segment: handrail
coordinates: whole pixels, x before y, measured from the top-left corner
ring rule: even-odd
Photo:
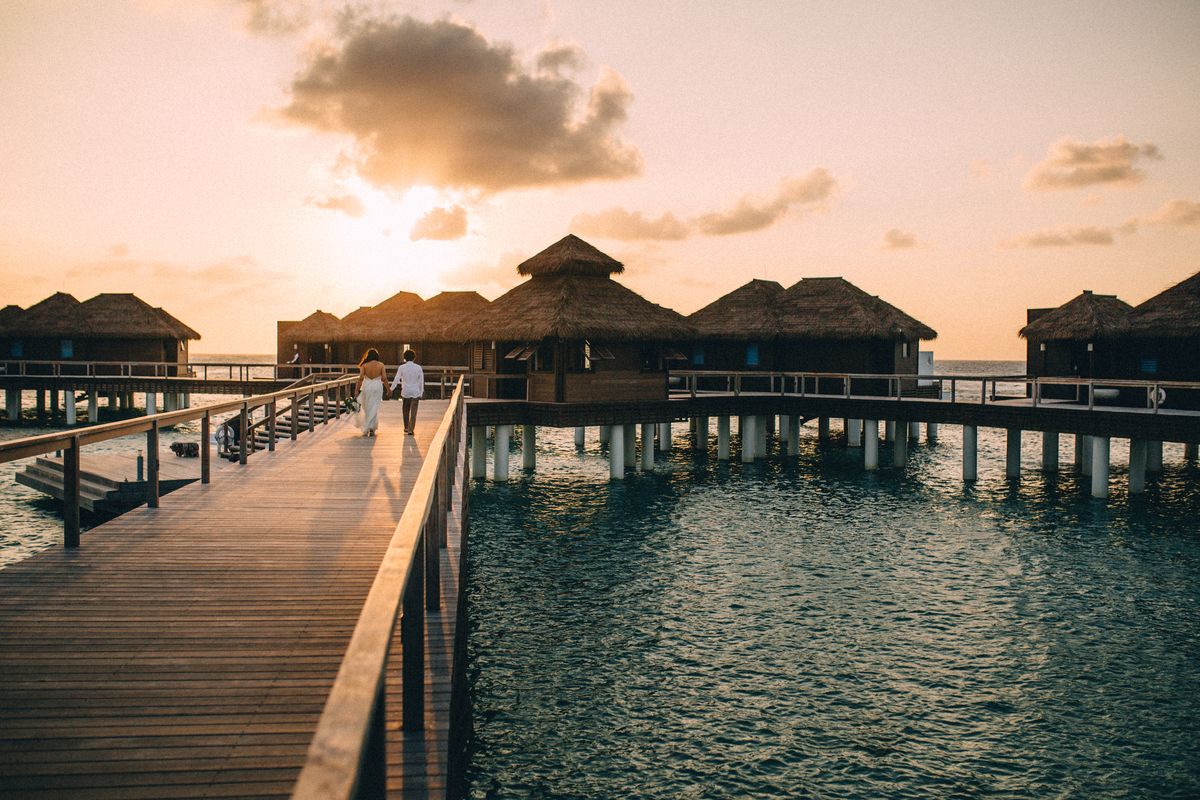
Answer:
[[[422,729],[424,722],[424,612],[440,608],[440,547],[445,547],[446,514],[450,504],[450,491],[465,424],[464,379],[459,377],[447,409],[435,433],[422,466],[367,597],[309,747],[306,760],[291,797],[306,800],[348,800],[353,797],[384,797],[386,790],[385,718],[386,668],[397,618],[401,617],[403,729]]]
[[[318,363],[228,362],[106,361],[0,358],[0,377],[92,377],[171,378],[209,381],[208,370],[226,371],[228,377],[211,379],[244,382],[262,380],[281,380],[299,373],[306,375],[325,372],[357,372],[358,364]],[[464,366],[423,365],[426,372],[445,376],[465,373],[469,369]],[[253,377],[251,371],[271,369],[271,376]],[[153,368],[153,374],[134,374],[134,369]],[[98,373],[97,368],[117,368],[117,373]],[[30,367],[51,367],[49,372],[40,371],[30,372]],[[239,377],[234,378],[235,369]]]
[[[274,407],[277,400],[291,397],[294,410],[300,396],[309,401],[309,431],[314,427],[313,400],[319,395],[322,399],[322,422],[329,421],[328,394],[335,393],[337,400],[333,415],[338,417],[349,386],[357,381],[357,376],[348,376],[309,386],[304,390],[289,389],[200,407],[166,412],[74,430],[38,435],[0,443],[0,464],[62,450],[64,459],[63,485],[64,545],[70,548],[79,546],[79,457],[83,446],[142,432],[146,433],[148,505],[156,508],[158,504],[158,438],[160,427],[201,419],[201,483],[210,483],[211,419],[213,415],[231,411],[241,411],[239,462],[244,466],[247,462],[249,411],[264,406]],[[274,449],[274,427],[272,423],[272,437],[270,449]],[[292,424],[292,439],[296,438],[296,425]]]

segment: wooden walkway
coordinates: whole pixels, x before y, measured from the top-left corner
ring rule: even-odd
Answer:
[[[258,453],[244,469],[222,471],[210,485],[192,484],[165,497],[159,509],[138,508],[85,534],[78,551],[55,547],[0,571],[0,798],[280,797],[289,794],[365,597],[446,404],[425,401],[415,437],[403,436],[398,401],[382,405],[380,436],[363,440],[345,417],[279,446],[276,454]],[[398,797],[444,796],[451,656],[457,609],[459,523],[457,505],[450,524],[450,553],[442,552],[443,610],[426,621],[428,672],[425,734],[400,734],[399,646],[394,647],[389,698],[389,786]]]

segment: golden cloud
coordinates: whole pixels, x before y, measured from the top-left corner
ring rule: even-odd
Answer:
[[[731,210],[702,215],[694,221],[701,233],[712,236],[728,235],[760,230],[769,227],[793,209],[810,210],[820,207],[831,195],[837,183],[828,171],[822,168],[816,168],[803,177],[783,179],[777,192],[773,197],[763,200],[747,195],[743,196]]]
[[[1156,145],[1146,142],[1139,145],[1129,142],[1123,135],[1090,143],[1068,138],[1062,139],[1050,146],[1046,159],[1034,166],[1026,176],[1024,184],[1027,189],[1038,190],[1075,189],[1104,184],[1131,185],[1142,181],[1145,173],[1135,165],[1145,159],[1161,159],[1162,155]]]
[[[687,225],[668,212],[655,219],[645,218],[641,212],[631,212],[618,207],[613,207],[595,214],[582,213],[575,216],[569,225],[572,231],[584,235],[626,241],[649,240],[681,240],[687,238],[691,232]]]
[[[461,238],[467,234],[468,227],[466,209],[458,205],[447,208],[435,207],[414,224],[410,232],[410,239],[414,241],[425,239],[436,240],[453,240]]]

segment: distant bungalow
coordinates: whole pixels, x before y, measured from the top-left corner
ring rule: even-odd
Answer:
[[[320,310],[300,322],[278,322],[277,354],[281,363],[297,362],[307,364],[357,363],[368,347],[375,347],[386,364],[400,364],[405,349],[416,350],[420,362],[427,365],[465,367],[468,362],[468,348],[459,331],[462,322],[486,306],[489,302],[474,291],[447,291],[425,300],[415,293],[399,292],[375,306],[362,306],[341,319]]]
[[[920,341],[935,339],[936,331],[883,300],[864,291],[840,277],[805,278],[786,290],[775,281],[753,280],[692,314],[688,319],[700,334],[692,349],[692,364],[698,370],[762,370],[873,374],[916,374]]]
[[[1027,341],[1026,371],[1028,377],[1072,377],[1077,378],[1116,377],[1126,373],[1126,348],[1123,342],[1132,306],[1113,295],[1103,295],[1087,290],[1061,306],[1051,309],[1027,309],[1027,323],[1018,334]],[[1063,393],[1048,390],[1044,396],[1053,397]]]
[[[674,345],[695,339],[696,331],[679,313],[652,303],[610,277],[623,271],[622,264],[574,235],[569,235],[519,265],[518,272],[531,278],[500,297],[465,323],[460,334],[471,343],[471,371],[497,377],[475,382],[475,396],[515,398],[546,402],[603,402],[667,398],[668,386],[667,362],[681,356]],[[501,376],[518,376],[524,380],[503,380]]]
[[[1145,380],[1200,381],[1200,272],[1150,298],[1133,309],[1128,318],[1128,331],[1135,358],[1135,377]]]
[[[0,353],[13,360],[28,360],[187,363],[189,342],[200,339],[200,334],[162,309],[151,306],[132,294],[101,294],[81,303],[70,294],[59,292],[25,310],[9,305],[0,312]]]

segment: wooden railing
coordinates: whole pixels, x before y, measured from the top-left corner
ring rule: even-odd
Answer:
[[[58,360],[0,359],[0,376],[73,377],[173,377],[206,380],[235,380],[244,382],[254,380],[290,380],[318,373],[358,373],[358,364],[296,364],[217,362],[94,361]],[[436,381],[443,388],[451,388],[457,376],[467,371],[466,367],[457,366],[423,365],[428,385]],[[444,398],[445,390],[439,396]]]
[[[460,378],[435,435],[366,600],[327,701],[292,796],[309,800],[347,800],[354,797],[383,798],[386,791],[386,741],[385,720],[386,672],[397,616],[401,619],[402,729],[419,731],[424,724],[424,632],[426,612],[440,609],[440,550],[446,546],[447,518],[456,468],[461,462],[465,487],[469,466],[461,446],[465,428],[464,386]]]
[[[345,376],[319,383],[202,407],[167,412],[75,430],[28,437],[0,443],[0,463],[61,451],[63,455],[63,497],[64,545],[70,548],[79,547],[80,522],[79,511],[80,474],[80,454],[84,446],[142,432],[146,433],[146,472],[148,491],[147,503],[151,508],[159,505],[158,465],[160,428],[200,419],[200,481],[207,484],[211,476],[211,420],[214,415],[240,411],[239,463],[245,465],[251,449],[250,412],[265,407],[270,433],[269,449],[274,450],[278,401],[291,399],[290,437],[295,440],[299,426],[296,413],[302,399],[308,405],[308,430],[313,430],[317,421],[324,423],[342,413],[344,399],[350,395],[357,376]]]
[[[1144,381],[1117,379],[1088,379],[999,375],[935,375],[795,372],[713,371],[671,371],[672,381],[679,380],[679,386],[673,390],[695,396],[709,394],[741,394],[746,391],[784,395],[823,397],[881,397],[954,403],[967,402],[981,404],[1027,400],[1034,406],[1046,405],[1045,388],[1053,386],[1074,388],[1073,405],[1094,409],[1098,400],[1135,398],[1136,402],[1099,403],[1111,408],[1139,409],[1157,413],[1175,392],[1191,396],[1189,406],[1200,406],[1200,382],[1176,381]],[[960,387],[978,388],[978,396],[962,399]],[[1001,391],[1002,386],[1017,387],[1014,393],[1006,394]],[[1114,398],[1103,398],[1104,390],[1114,390]],[[1185,413],[1200,413],[1193,409],[1185,409]]]

